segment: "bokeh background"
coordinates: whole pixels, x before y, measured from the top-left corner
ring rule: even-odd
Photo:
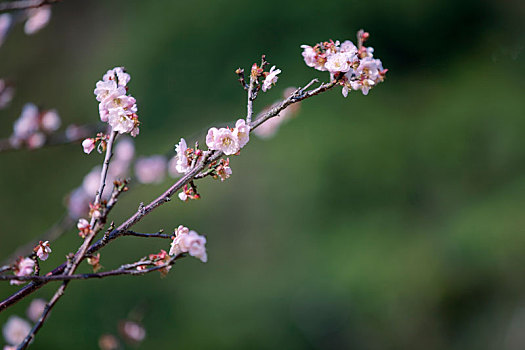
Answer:
[[[65,124],[98,121],[97,101],[91,91],[106,69],[123,64],[131,74],[130,92],[137,98],[142,126],[136,142],[138,156],[169,152],[180,137],[202,141],[208,127],[234,120],[245,114],[245,94],[236,81],[235,68],[247,68],[263,54],[283,71],[276,87],[256,101],[257,110],[278,99],[285,87],[301,85],[315,77],[327,80],[328,75],[305,66],[299,46],[329,39],[354,40],[357,29],[364,28],[372,34],[368,43],[389,70],[386,81],[367,96],[354,92],[345,100],[338,89],[305,102],[297,118],[283,126],[273,140],[252,139],[240,156],[232,159],[233,176],[223,183],[209,179],[200,182],[201,200],[188,203],[173,201],[145,218],[136,228],[141,232],[169,231],[181,223],[207,235],[209,263],[183,258],[164,280],[157,275],[73,282],[34,343],[33,349],[96,349],[99,335],[117,332],[117,321],[139,313],[148,337],[138,348],[230,349],[525,349],[525,195],[524,4],[520,1],[435,1],[286,1],[67,1],[54,5],[51,24],[33,37],[24,36],[21,25],[14,28],[0,51],[0,76],[16,80],[17,92],[11,107],[0,112],[0,136],[6,138],[26,101],[57,109]],[[5,258],[20,245],[40,235],[64,214],[63,196],[80,184],[84,175],[103,159],[97,154],[86,156],[78,144],[0,154],[0,257]],[[168,242],[128,237],[102,251],[102,263],[107,269],[168,246]],[[149,202],[173,182],[169,178],[161,185],[133,186],[112,216],[118,223],[136,209],[139,202]],[[42,267],[49,270],[80,243],[75,229],[52,245],[55,253]],[[28,299],[0,314],[0,324],[11,314],[25,315]],[[36,295],[48,299],[58,285],[47,286]],[[0,297],[6,297],[17,288],[0,284]]]

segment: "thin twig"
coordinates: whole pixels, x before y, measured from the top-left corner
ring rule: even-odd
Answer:
[[[140,233],[132,231],[127,231],[122,234],[124,236],[132,236],[148,238],[159,238],[170,239],[174,236],[172,235],[164,234],[162,229],[161,231],[160,231],[156,233]]]

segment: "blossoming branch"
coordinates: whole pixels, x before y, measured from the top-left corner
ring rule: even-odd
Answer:
[[[75,253],[69,253],[64,263],[41,275],[41,264],[52,254],[51,243],[47,240],[39,242],[28,256],[20,256],[15,262],[0,269],[0,279],[15,285],[29,283],[0,303],[1,312],[33,293],[46,284],[56,280],[62,282],[51,299],[43,307],[31,329],[26,321],[10,318],[6,339],[10,345],[23,349],[27,348],[43,325],[55,304],[59,301],[71,280],[99,278],[121,275],[139,275],[158,271],[165,277],[178,259],[190,256],[207,263],[206,237],[183,225],[177,225],[172,234],[135,232],[130,229],[158,207],[167,203],[176,195],[182,202],[202,198],[197,188],[197,180],[210,177],[224,181],[234,174],[230,164],[230,157],[238,156],[249,141],[252,132],[266,138],[274,134],[280,124],[296,112],[299,102],[327,91],[340,85],[345,98],[351,90],[359,90],[364,94],[384,80],[386,72],[380,60],[373,58],[373,48],[364,46],[369,34],[361,30],[358,34],[357,46],[348,40],[342,42],[329,40],[312,46],[302,45],[305,64],[320,71],[330,72],[329,82],[310,88],[319,81],[315,78],[303,87],[285,90],[285,98],[264,109],[254,118],[254,102],[260,92],[267,93],[277,84],[281,70],[273,65],[268,71],[266,57],[262,57],[260,64],[254,63],[250,70],[249,79],[245,77],[243,68],[236,71],[242,86],[247,92],[246,116],[226,127],[211,127],[204,138],[206,147],[201,148],[198,142],[190,147],[183,137],[175,146],[175,155],[168,165],[166,158],[158,155],[138,159],[135,163],[135,176],[142,183],[159,182],[159,175],[167,171],[182,177],[149,204],[140,203],[137,210],[118,226],[112,222],[107,226],[109,216],[121,195],[129,190],[129,180],[125,178],[134,156],[134,148],[130,138],[124,138],[125,133],[137,138],[140,124],[136,99],[129,93],[130,76],[122,66],[109,70],[97,84],[94,92],[99,103],[99,118],[106,126],[108,130],[86,138],[82,143],[83,152],[90,155],[96,148],[104,157],[102,164],[86,176],[81,187],[74,191],[69,198],[69,215],[77,219],[76,223],[80,244]],[[157,253],[149,253],[135,261],[123,264],[115,269],[99,272],[102,267],[100,249],[126,235],[141,238],[157,238],[169,240],[171,244]],[[93,273],[77,274],[76,269],[85,260],[93,269]],[[28,142],[25,133],[20,132],[22,142]],[[43,123],[38,113],[39,125],[57,123]],[[35,119],[36,112],[31,112],[31,120]],[[102,232],[101,236],[95,241],[96,236]]]

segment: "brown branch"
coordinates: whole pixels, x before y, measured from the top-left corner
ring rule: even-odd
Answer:
[[[84,255],[90,255],[101,249],[113,240],[123,235],[134,225],[156,208],[171,200],[174,194],[195,178],[209,164],[223,156],[223,153],[219,151],[214,151],[162,194],[147,205],[143,207],[134,214],[119,226],[91,245]],[[329,90],[337,84],[337,81],[324,84],[313,90],[306,91],[306,88],[318,81],[314,79],[303,88],[299,88],[289,97],[251,123],[251,131],[267,120],[278,115],[283,110],[290,105]],[[0,303],[0,312],[42,287],[47,282],[33,281]],[[66,262],[51,271],[51,275],[58,275],[63,273],[66,267]]]

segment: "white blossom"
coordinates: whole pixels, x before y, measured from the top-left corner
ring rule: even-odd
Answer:
[[[265,92],[271,88],[276,83],[278,79],[277,75],[281,73],[281,69],[274,69],[277,67],[273,65],[265,79],[262,86],[262,90]]]
[[[17,316],[11,315],[3,327],[2,331],[5,341],[11,345],[16,346],[22,343],[25,338],[30,332],[32,327],[27,321]]]
[[[218,150],[222,151],[225,155],[230,155],[234,154],[238,152],[240,148],[238,139],[234,133],[230,129],[226,128],[217,129],[212,127],[208,132],[206,139],[207,146],[213,150]]]
[[[186,151],[187,151],[187,146],[186,142],[184,138],[181,138],[180,142],[176,145],[175,149],[177,154],[176,155],[176,166],[175,168],[177,172],[182,174],[186,173],[191,170],[191,164],[188,164],[189,162]]]

